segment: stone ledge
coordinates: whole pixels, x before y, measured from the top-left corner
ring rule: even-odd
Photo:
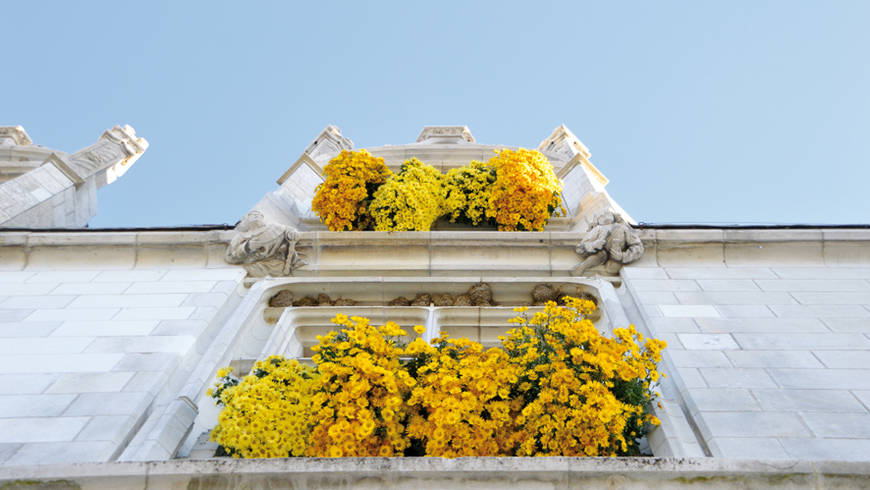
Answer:
[[[546,458],[343,458],[329,459],[300,458],[253,460],[219,459],[7,467],[0,468],[0,482],[28,484],[28,488],[91,486],[161,488],[237,488],[241,486],[265,486],[271,488],[345,488],[363,486],[367,488],[418,488],[422,485],[443,488],[494,488],[509,485],[519,488],[556,485],[560,488],[600,487],[615,488],[683,488],[713,485],[717,488],[763,488],[782,487],[843,488],[864,486],[870,476],[870,462],[805,461],[787,460],[731,460],[708,458],[677,459],[659,458],[587,458],[550,457]]]

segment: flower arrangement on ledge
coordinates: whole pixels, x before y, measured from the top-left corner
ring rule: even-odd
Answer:
[[[550,301],[543,311],[511,320],[517,325],[500,338],[501,348],[484,349],[480,343],[443,334],[428,343],[419,336],[405,344],[408,333],[393,322],[373,327],[366,318],[339,315],[332,321],[342,328],[318,339],[312,367],[276,355],[257,362],[249,375],[239,379],[227,367],[218,371],[218,381],[209,393],[223,409],[211,436],[229,456],[247,458],[302,456],[325,457],[370,456],[621,456],[641,454],[637,443],[658,420],[649,412],[659,375],[657,367],[665,341],[645,338],[632,327],[614,330],[613,338],[602,336],[587,317],[595,307],[591,301],[565,297],[565,307]],[[420,336],[425,327],[415,326],[413,331]]]
[[[343,151],[323,168],[326,180],[318,186],[311,207],[330,230],[427,231],[439,217],[447,215],[452,222],[466,223],[473,226],[496,225],[500,231],[542,231],[552,215],[565,215],[560,196],[562,188],[551,164],[541,152],[521,148],[515,151],[507,149],[500,150],[486,163],[473,161],[467,166],[450,170],[446,176],[433,167],[413,158],[405,162],[399,174],[392,174],[383,163],[383,159],[374,157],[365,151]]]

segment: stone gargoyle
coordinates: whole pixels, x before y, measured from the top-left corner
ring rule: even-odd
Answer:
[[[263,213],[257,210],[253,210],[244,216],[234,229],[234,233],[227,248],[225,258],[226,262],[237,265],[243,265],[250,275],[254,277],[277,276],[287,276],[306,263],[296,249],[300,234],[294,227],[266,221]]]
[[[641,258],[644,252],[644,246],[637,232],[617,214],[612,212],[604,212],[596,217],[585,236],[576,248],[576,252],[583,258],[582,262],[572,270],[572,275],[581,276],[590,269],[603,265],[607,273],[617,273],[622,266],[633,262]]]

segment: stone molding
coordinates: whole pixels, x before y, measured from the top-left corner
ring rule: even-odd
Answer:
[[[467,126],[425,126],[416,140],[418,144],[430,140],[435,140],[435,142],[442,143],[446,142],[451,143],[474,143],[475,139]]]
[[[531,458],[473,457],[452,459],[438,458],[299,458],[240,460],[228,458],[200,460],[183,460],[70,464],[42,466],[0,467],[0,482],[22,482],[35,488],[63,485],[73,487],[156,488],[181,487],[227,489],[241,486],[262,487],[343,487],[358,485],[387,488],[414,488],[427,487],[452,488],[510,486],[520,488],[527,486],[587,487],[602,488],[622,487],[641,488],[706,488],[717,484],[723,488],[779,488],[783,486],[799,488],[854,488],[863,486],[870,477],[870,463],[864,462],[698,458],[585,458],[563,457]]]
[[[302,275],[335,275],[349,266],[375,273],[414,275],[422,272],[445,273],[465,270],[471,273],[502,270],[559,276],[568,274],[579,262],[575,247],[585,234],[574,232],[514,232],[452,231],[410,232],[318,232],[299,232],[298,249],[307,256],[309,264],[295,272]],[[666,229],[644,228],[635,230],[646,248],[644,255],[632,267],[750,265],[761,262],[810,266],[845,266],[870,263],[870,228],[764,229]],[[58,256],[78,250],[130,250],[129,267],[136,266],[135,256],[157,250],[169,257],[175,255],[207,267],[226,267],[224,252],[233,235],[232,230],[184,231],[96,231],[69,232],[23,231],[0,231],[0,268],[16,269],[50,263],[45,251]],[[484,254],[501,250],[489,263],[473,257],[464,261],[466,269],[455,269],[464,262],[453,262],[451,257],[460,258],[475,248]],[[383,268],[400,257],[409,257],[407,262],[399,262],[390,268]]]
[[[18,125],[19,126],[4,126],[0,127],[0,146],[10,146],[4,142],[11,139],[12,145],[32,145],[33,142],[22,126]]]

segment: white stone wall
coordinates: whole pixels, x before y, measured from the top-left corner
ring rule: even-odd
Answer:
[[[870,460],[870,263],[846,267],[835,263],[797,261],[787,252],[777,257],[773,252],[768,258],[740,265],[700,263],[690,267],[690,262],[659,267],[627,267],[623,272],[628,287],[644,311],[651,332],[668,341],[667,355],[674,367],[688,407],[712,456],[735,458],[782,458],[852,460]],[[813,245],[793,244],[789,249],[805,252]],[[764,250],[765,244],[756,244],[753,254]]]
[[[101,262],[99,258],[78,264],[79,268],[58,270],[56,262],[35,260],[30,266],[15,271],[0,271],[0,415],[0,464],[11,465],[112,460],[118,456],[151,413],[163,405],[188,377],[190,367],[203,354],[213,336],[213,330],[238,300],[244,271],[239,268],[185,268],[173,264],[171,252],[165,250],[163,264],[143,260],[140,267],[119,268],[118,261]],[[7,260],[3,265],[11,268],[16,262]]]

